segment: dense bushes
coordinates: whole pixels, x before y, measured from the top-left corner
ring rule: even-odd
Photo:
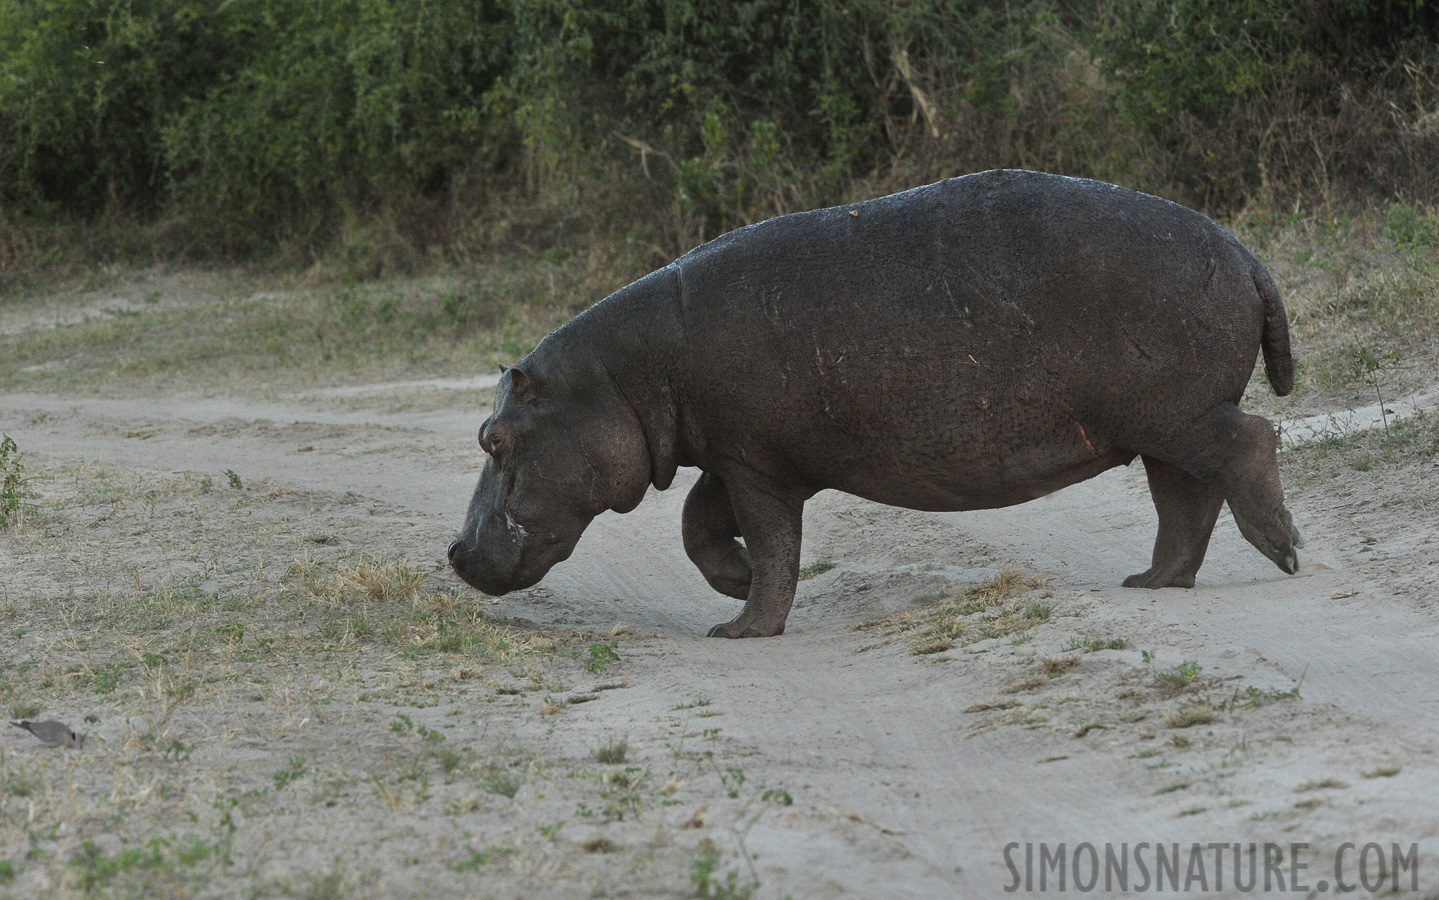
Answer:
[[[1306,192],[1362,191],[1432,201],[1439,181],[1434,5],[1417,0],[1024,0],[847,0],[843,3],[746,0],[31,0],[0,5],[0,224],[92,221],[155,223],[174,253],[243,255],[276,248],[311,253],[335,241],[461,254],[497,241],[546,241],[577,229],[618,234],[665,257],[729,227],[781,212],[994,165],[1025,165],[1125,181],[1215,208]]]
[[[1229,205],[1278,179],[1287,193],[1306,187],[1326,192],[1339,187],[1432,200],[1439,185],[1433,174],[1438,158],[1435,129],[1426,121],[1437,99],[1435,41],[1439,36],[1439,8],[1419,0],[1142,0],[1116,6],[1111,20],[1094,31],[1091,44],[1113,82],[1120,104],[1166,159],[1170,180],[1209,204]]]

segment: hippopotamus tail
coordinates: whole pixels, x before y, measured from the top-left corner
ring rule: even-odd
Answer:
[[[1252,270],[1255,285],[1263,304],[1264,322],[1261,343],[1265,364],[1266,375],[1277,396],[1284,396],[1290,393],[1293,387],[1293,363],[1289,342],[1287,316],[1284,305],[1274,281],[1265,267],[1256,260]]]

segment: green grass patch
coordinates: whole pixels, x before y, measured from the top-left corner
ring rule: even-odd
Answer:
[[[799,571],[798,580],[803,581],[808,580],[818,576],[835,568],[837,564],[828,560],[819,560],[801,567]]]
[[[1281,466],[1288,476],[1340,478],[1353,471],[1362,472],[1405,464],[1432,464],[1439,461],[1439,415],[1420,410],[1407,417],[1389,420],[1388,426],[1353,433],[1323,437],[1302,447],[1285,451],[1280,457]]]

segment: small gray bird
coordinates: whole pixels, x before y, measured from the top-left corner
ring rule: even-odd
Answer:
[[[41,741],[45,746],[56,746],[75,749],[83,749],[86,735],[74,731],[66,725],[57,721],[34,722],[26,720],[10,721],[11,725],[28,731]]]

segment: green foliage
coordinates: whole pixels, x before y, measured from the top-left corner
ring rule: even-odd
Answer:
[[[1111,20],[1093,31],[1090,43],[1123,108],[1157,145],[1180,182],[1187,182],[1210,202],[1234,202],[1236,194],[1272,187],[1272,178],[1294,179],[1306,171],[1305,153],[1324,187],[1342,170],[1356,180],[1378,177],[1386,193],[1400,186],[1403,150],[1393,146],[1398,137],[1381,137],[1390,124],[1381,118],[1358,119],[1358,106],[1384,105],[1402,117],[1410,114],[1402,94],[1383,93],[1399,84],[1391,75],[1408,67],[1414,74],[1432,65],[1434,40],[1439,34],[1439,17],[1425,0],[1323,0],[1140,0],[1110,6]],[[1379,90],[1372,99],[1359,100],[1360,93]],[[1348,102],[1350,115],[1335,113]]]
[[[1384,229],[1386,234],[1398,247],[1415,255],[1416,259],[1427,261],[1432,258],[1426,253],[1439,245],[1439,230],[1431,213],[1427,210],[1404,204],[1395,203],[1388,206],[1384,215]]]
[[[620,657],[617,651],[617,642],[591,644],[588,650],[588,659],[585,666],[586,670],[593,674],[599,674],[610,664],[619,661]]]
[[[501,73],[498,62],[507,52],[506,26],[497,3],[407,3],[396,0],[270,0],[262,3],[224,4],[216,12],[234,68],[209,83],[201,96],[189,95],[162,121],[160,153],[170,168],[175,194],[237,217],[239,225],[268,226],[272,221],[349,213],[405,194],[439,194],[496,148],[486,142],[485,94]]]
[[[1213,122],[1230,110],[1236,101],[1253,100],[1284,76],[1311,63],[1295,21],[1298,7],[1292,0],[1153,0],[1117,5],[1115,25],[1097,37],[1106,69],[1121,80],[1120,94],[1133,113],[1150,129],[1163,130],[1179,114],[1188,113]]]
[[[26,488],[28,479],[24,474],[24,468],[16,443],[7,433],[0,436],[0,528],[5,528],[18,521],[29,507],[25,501],[37,496]]]
[[[0,4],[0,149],[0,201],[34,211],[53,207],[94,213],[110,204],[149,206],[164,182],[157,155],[164,121],[181,103],[234,67],[221,24],[224,15],[203,4],[178,0],[35,0],[31,2]]]
[[[1121,98],[1145,125],[1160,132],[1178,116],[1186,113],[1214,126],[1240,103],[1252,102],[1283,86],[1312,93],[1326,88],[1334,71],[1372,62],[1371,55],[1383,45],[1421,37],[1434,30],[1433,16],[1423,9],[1424,0],[1375,3],[1364,0],[1332,0],[1326,3],[1308,3],[1297,0],[1145,0],[1113,6],[1113,26],[1097,31],[1095,44],[1107,71],[1118,80]]]
[[[302,754],[290,757],[287,768],[271,773],[277,791],[282,790],[290,784],[307,775],[309,771],[305,766],[305,758]]]
[[[701,842],[699,855],[693,862],[691,876],[698,897],[714,900],[750,900],[761,886],[757,881],[741,882],[738,871],[731,869],[720,878],[716,874],[720,860],[720,853],[712,841],[707,839]]]
[[[28,253],[43,265],[53,248],[7,248],[5,226],[14,217],[43,224],[74,219],[157,222],[190,254],[246,255],[279,247],[316,251],[343,241],[352,275],[365,276],[390,241],[445,248],[459,234],[482,245],[528,227],[557,242],[605,210],[602,226],[666,257],[729,228],[781,213],[992,165],[1022,165],[1104,177],[1153,188],[1191,181],[1228,197],[1263,184],[1268,165],[1301,166],[1313,142],[1271,116],[1273,102],[1331,117],[1344,78],[1403,86],[1419,111],[1431,110],[1439,16],[1426,0],[1140,0],[1128,4],[1093,0],[848,0],[844,3],[796,3],[789,0],[309,0],[28,0],[0,5],[0,256]],[[1398,143],[1376,137],[1378,178],[1428,171],[1431,146],[1395,106]],[[493,297],[456,295],[444,312],[461,329],[495,320]],[[1357,144],[1323,138],[1358,159],[1373,156]]]
[[[165,861],[161,850],[169,843],[161,838],[154,838],[143,848],[129,848],[119,850],[111,857],[98,845],[88,840],[83,842],[81,849],[69,862],[78,877],[79,883],[87,894],[102,888],[122,874],[136,870],[163,868]]]
[[[1202,666],[1195,661],[1185,661],[1168,670],[1154,674],[1154,682],[1162,688],[1172,693],[1180,693],[1187,689],[1194,681],[1202,671]]]
[[[1000,8],[974,0],[853,0],[845,4],[796,4],[780,0],[440,0],[416,5],[392,0],[276,0],[215,4],[183,0],[39,0],[0,7],[0,148],[0,203],[28,211],[88,215],[103,211],[176,212],[215,246],[234,251],[277,240],[313,237],[388,207],[428,205],[431,211],[494,186],[573,195],[580,183],[602,187],[620,160],[627,175],[609,196],[673,206],[681,243],[791,208],[843,199],[854,180],[890,159],[917,127],[938,134],[961,105],[1000,111],[1010,102],[1010,83],[1031,69],[1058,66],[1075,48],[1062,34],[1055,0],[1029,0]],[[642,152],[643,177],[628,162]]]

